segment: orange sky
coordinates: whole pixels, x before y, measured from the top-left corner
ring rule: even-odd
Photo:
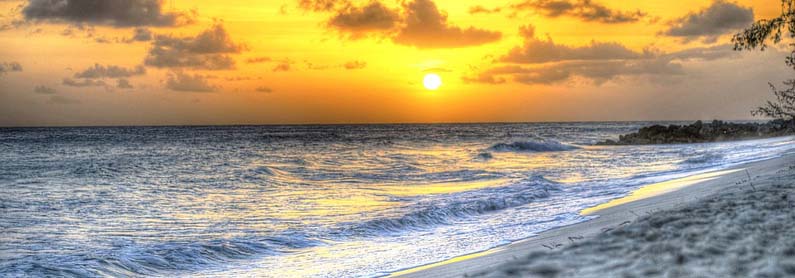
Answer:
[[[779,1],[633,1],[517,0],[513,1],[393,0],[174,1],[137,0],[115,1],[119,4],[90,5],[98,0],[66,0],[56,5],[47,0],[25,1],[0,1],[1,21],[0,126],[339,123],[556,121],[747,119],[751,108],[769,97],[767,82],[779,82],[792,74],[783,63],[784,53],[775,48],[764,53],[734,52],[729,45],[731,34],[754,20],[778,15]],[[444,83],[437,91],[426,90],[421,83],[426,73],[440,74]]]

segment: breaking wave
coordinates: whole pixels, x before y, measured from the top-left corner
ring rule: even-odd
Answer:
[[[489,150],[499,152],[545,152],[566,151],[578,149],[580,147],[565,144],[552,140],[544,139],[546,140],[539,140],[521,141],[510,143],[502,143],[496,144],[489,148]]]
[[[411,206],[421,209],[400,216],[383,218],[367,221],[343,230],[342,234],[350,236],[374,236],[422,229],[439,225],[448,225],[458,220],[528,204],[536,200],[550,197],[552,193],[561,190],[559,184],[537,176],[531,179],[507,186],[450,194],[442,198],[426,201],[420,201]]]
[[[92,254],[41,256],[34,256],[9,264],[3,265],[5,275],[28,277],[128,277],[151,276],[167,276],[198,271],[210,266],[223,266],[230,262],[238,260],[246,260],[261,256],[274,255],[296,249],[320,245],[324,243],[304,235],[303,234],[287,234],[263,238],[245,238],[214,240],[207,242],[169,242],[142,246],[133,244],[116,249],[101,251]]]
[[[713,162],[717,162],[724,158],[724,155],[723,155],[719,153],[715,153],[709,152],[710,153],[705,153],[686,159],[680,163],[685,164],[700,164]]]

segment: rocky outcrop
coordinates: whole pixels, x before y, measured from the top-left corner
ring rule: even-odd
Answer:
[[[715,120],[710,123],[705,123],[698,121],[689,125],[671,125],[667,126],[657,125],[649,126],[641,128],[638,132],[619,136],[619,141],[611,140],[607,140],[599,143],[596,145],[629,145],[662,144],[697,143],[727,141],[771,137],[795,134],[795,125],[791,122],[778,120],[765,123],[732,123]]]

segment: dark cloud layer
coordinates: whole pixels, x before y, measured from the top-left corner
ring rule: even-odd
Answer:
[[[137,66],[133,68],[126,68],[118,66],[113,65],[109,65],[105,66],[99,64],[95,64],[94,66],[86,69],[82,71],[75,73],[74,77],[77,78],[98,79],[105,78],[117,78],[130,77],[138,75],[142,75],[146,73],[145,67],[141,66]]]
[[[681,37],[687,40],[691,40],[701,38],[708,42],[714,42],[718,36],[729,33],[748,26],[753,22],[754,17],[753,10],[748,7],[742,7],[735,3],[728,2],[721,0],[717,0],[705,9],[685,16],[672,21],[669,28],[663,34],[676,37]]]
[[[497,41],[501,39],[501,33],[472,27],[464,28],[451,25],[447,22],[447,15],[439,11],[436,5],[430,0],[417,0],[405,4],[405,25],[393,39],[394,43],[413,46],[420,48],[453,48],[480,45]]]
[[[233,41],[222,25],[217,24],[194,37],[176,37],[168,35],[160,35],[156,36],[145,60],[146,65],[162,68],[187,68],[213,70],[235,69],[235,61],[227,54],[239,53],[245,48]]]
[[[513,48],[509,53],[501,58],[501,61],[515,63],[535,63],[556,62],[572,60],[600,60],[623,59],[635,59],[643,57],[645,53],[640,53],[633,51],[618,43],[593,42],[589,45],[581,47],[573,47],[557,44],[550,39],[544,40],[540,40],[534,36],[534,26],[527,26],[521,28],[520,32],[524,38],[524,46]]]
[[[58,22],[107,25],[118,27],[145,26],[176,26],[192,22],[194,15],[188,13],[174,12],[163,12],[163,0],[29,0],[21,12],[26,20]]]
[[[568,16],[578,18],[590,22],[615,23],[623,23],[636,22],[644,18],[647,14],[641,11],[627,12],[619,11],[611,9],[601,4],[596,3],[590,0],[527,0],[511,6],[514,10],[528,10],[539,11],[544,15],[550,17]]]
[[[213,92],[217,90],[217,87],[210,84],[207,80],[205,76],[196,74],[193,75],[180,72],[173,72],[175,73],[170,73],[166,82],[166,87],[171,90],[175,91],[188,92]]]

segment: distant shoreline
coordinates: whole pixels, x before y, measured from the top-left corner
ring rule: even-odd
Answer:
[[[650,145],[669,144],[702,143],[735,141],[767,138],[791,135],[795,134],[795,123],[789,121],[777,120],[760,123],[748,123],[728,122],[713,120],[711,123],[705,123],[700,121],[687,125],[676,125],[672,124],[667,126],[657,124],[649,126],[641,127],[637,132],[621,135],[618,140],[608,140],[597,143],[597,145]]]

